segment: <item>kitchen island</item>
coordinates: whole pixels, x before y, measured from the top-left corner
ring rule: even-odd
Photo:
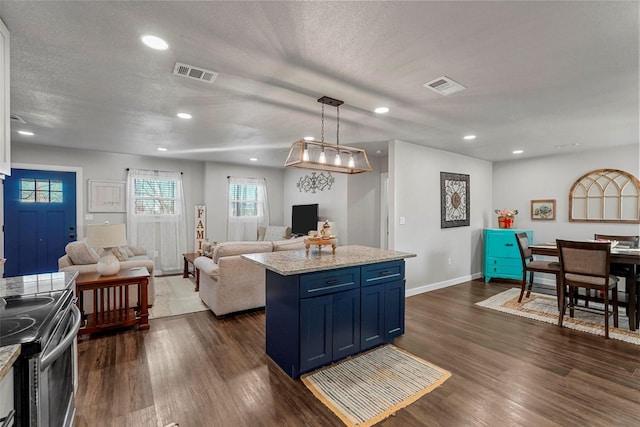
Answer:
[[[414,254],[356,245],[337,247],[335,255],[329,251],[313,250],[308,254],[303,251],[290,251],[250,254],[243,254],[243,258],[264,266],[266,270],[266,352],[291,378],[297,378],[301,374],[391,341],[404,333],[405,266],[404,259],[417,256]]]

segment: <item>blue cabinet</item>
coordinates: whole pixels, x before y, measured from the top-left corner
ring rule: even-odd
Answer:
[[[404,272],[404,260],[374,264],[285,276],[266,270],[266,353],[293,379],[304,373],[384,343],[391,342],[395,337],[404,334],[405,289]]]
[[[305,372],[359,352],[360,326],[360,315],[359,290],[355,290],[339,292],[334,294],[302,299],[300,303],[300,372]]]
[[[365,350],[384,343],[389,343],[396,337],[404,333],[404,312],[405,296],[404,263],[395,261],[362,267],[361,314],[361,350]]]
[[[501,278],[522,280],[522,262],[516,239],[515,234],[524,232],[527,233],[530,242],[533,242],[533,231],[520,229],[484,229],[484,274],[485,282],[489,282],[493,278]]]

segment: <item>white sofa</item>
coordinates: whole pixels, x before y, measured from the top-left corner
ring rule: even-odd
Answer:
[[[195,259],[194,265],[199,271],[199,287],[200,297],[216,316],[222,315],[265,306],[265,268],[241,258],[241,254],[259,253],[288,250],[304,250],[304,237],[292,239],[274,241],[242,242],[224,242],[217,245],[214,251],[212,259],[207,257],[199,257]]]
[[[89,272],[95,272],[99,255],[93,248],[89,248],[85,242],[79,241],[68,243],[65,249],[65,254],[58,259],[59,272],[76,272],[80,273]],[[148,306],[153,305],[155,300],[155,292],[153,272],[154,266],[153,260],[148,257],[145,249],[137,247],[122,247],[116,255],[120,260],[121,270],[137,267],[146,267],[150,274],[148,286]],[[91,298],[85,298],[85,311],[91,311],[93,306]],[[134,298],[133,303],[137,303],[137,293],[130,291],[130,298]]]

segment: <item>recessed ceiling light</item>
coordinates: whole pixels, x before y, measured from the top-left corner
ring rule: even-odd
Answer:
[[[153,49],[160,50],[167,50],[169,46],[167,42],[160,38],[156,36],[150,35],[141,35],[141,40],[144,44]]]
[[[382,114],[389,112],[389,108],[387,107],[379,107],[374,110],[375,113]]]
[[[305,136],[307,137],[302,138],[307,141],[311,141],[314,140],[314,137],[310,136]]]
[[[157,150],[158,151],[166,152],[167,150],[167,148],[162,147],[158,147]]]
[[[465,140],[472,140],[476,138],[476,135],[467,135],[462,138]]]
[[[20,130],[21,131],[18,131],[19,134],[27,136],[34,136],[34,133],[33,132]]]
[[[192,117],[192,115],[188,113],[177,113],[177,117],[181,118],[182,119],[191,119]]]
[[[256,158],[250,158],[249,160],[253,162],[257,162],[259,160]]]
[[[515,150],[511,152],[514,154],[521,154],[525,151],[521,150]]]

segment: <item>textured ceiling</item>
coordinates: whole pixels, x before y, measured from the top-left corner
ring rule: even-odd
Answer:
[[[570,151],[639,143],[639,2],[110,2],[47,2],[0,1],[0,16],[11,32],[11,112],[23,118],[28,124],[12,123],[12,143],[32,143],[136,154],[249,164],[248,157],[257,157],[260,165],[281,166],[292,141],[308,135],[320,138],[320,96],[326,95],[345,101],[340,110],[340,143],[365,148],[372,156],[390,140],[396,139],[492,161],[513,159],[512,149],[524,149],[524,157],[551,155],[568,150],[555,147],[579,144]],[[213,85],[172,75],[174,62],[183,62],[220,73]],[[446,97],[424,88],[423,84],[446,74],[469,89]],[[171,45],[168,51],[153,51],[138,40],[144,32],[161,36]],[[335,143],[335,108],[327,107],[325,140]],[[386,115],[373,114],[373,108],[384,105],[392,110]],[[193,114],[188,122],[175,117],[178,110]],[[29,128],[36,136],[26,137],[16,131]],[[474,142],[462,141],[467,133],[479,135]]]

